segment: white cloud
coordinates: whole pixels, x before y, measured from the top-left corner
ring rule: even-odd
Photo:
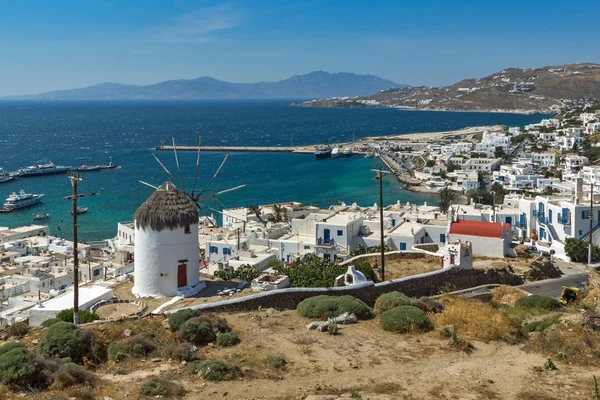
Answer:
[[[190,43],[201,44],[211,42],[215,40],[215,33],[237,26],[239,17],[238,12],[232,8],[228,3],[214,7],[201,9],[187,13],[173,19],[171,23],[158,28],[152,35],[155,41],[163,43]]]

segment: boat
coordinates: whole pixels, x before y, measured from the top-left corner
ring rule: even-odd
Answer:
[[[103,166],[98,165],[94,166],[89,166],[84,164],[84,165],[81,166],[75,169],[80,172],[87,172],[100,171],[102,167]]]
[[[351,157],[353,154],[352,148],[349,146],[348,146],[344,148],[342,152],[342,156],[347,157]]]
[[[36,220],[43,220],[48,218],[49,216],[49,214],[47,213],[40,213],[42,214],[38,214],[34,215],[33,219]]]
[[[342,151],[341,147],[337,146],[336,146],[332,149],[331,153],[331,157],[333,158],[337,158],[341,156],[341,151]]]
[[[118,167],[117,165],[113,163],[112,158],[112,156],[111,155],[110,160],[108,165],[99,165],[100,169],[113,169]]]
[[[316,148],[315,153],[314,153],[316,158],[319,159],[327,158],[331,156],[332,150],[330,146],[328,145],[321,145]]]
[[[14,176],[11,175],[7,172],[0,168],[0,183],[5,183],[10,181],[14,179]]]
[[[87,207],[78,207],[77,210],[77,214],[79,215],[87,212],[89,208]],[[73,215],[73,211],[71,211],[71,215]]]
[[[48,163],[42,164],[38,164],[19,169],[16,174],[20,177],[36,176],[43,175],[57,174],[62,173],[66,173],[73,168],[69,166],[57,166],[50,161]]]
[[[22,190],[17,194],[12,192],[6,200],[3,207],[0,211],[3,212],[10,212],[14,210],[31,206],[40,202],[44,194],[27,194]]]
[[[374,158],[375,156],[376,155],[372,152],[368,152],[365,156],[365,158]]]

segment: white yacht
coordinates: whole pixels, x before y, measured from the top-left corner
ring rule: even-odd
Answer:
[[[342,152],[342,155],[345,157],[351,157],[353,154],[352,148],[349,146],[346,146]]]
[[[4,204],[4,208],[1,209],[2,212],[9,212],[18,209],[26,207],[31,206],[40,202],[44,194],[27,194],[22,190],[17,194],[12,192],[6,200]]]
[[[333,158],[337,158],[341,156],[341,148],[342,147],[336,146],[332,149],[331,153],[331,157]]]
[[[4,183],[10,181],[14,179],[14,177],[7,172],[0,168],[0,183]]]
[[[31,176],[46,175],[64,173],[68,172],[73,167],[67,166],[57,166],[50,161],[48,163],[42,164],[38,164],[26,167],[18,170],[18,176],[23,177]]]

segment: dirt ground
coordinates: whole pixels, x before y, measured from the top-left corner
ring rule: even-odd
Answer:
[[[441,399],[514,399],[519,400],[590,399],[593,387],[592,375],[600,375],[600,369],[570,365],[567,361],[554,360],[559,370],[538,372],[534,368],[544,365],[545,355],[525,352],[517,345],[509,345],[502,342],[472,342],[477,350],[469,354],[451,348],[448,340],[435,331],[424,334],[394,334],[381,329],[376,319],[345,326],[337,336],[307,330],[305,326],[310,320],[302,317],[295,311],[276,312],[272,315],[258,311],[254,312],[221,314],[240,337],[241,343],[234,347],[221,348],[210,345],[203,348],[207,359],[227,360],[240,366],[244,376],[232,382],[212,382],[188,374],[186,365],[170,360],[155,358],[126,363],[107,362],[96,373],[102,378],[93,389],[72,392],[66,397],[85,398],[139,399],[138,390],[142,382],[152,376],[158,376],[179,382],[187,389],[186,399],[304,399],[310,396],[335,395],[328,399],[355,397],[366,399],[405,399],[418,400]],[[283,355],[288,363],[283,369],[277,370],[268,367],[267,358],[273,355]],[[150,323],[136,329],[145,331],[151,326],[159,327],[161,318]],[[135,330],[135,322],[126,322],[128,328]]]
[[[424,259],[400,259],[398,260],[386,260],[385,266],[386,274],[386,279],[395,279],[429,272],[438,270],[442,268],[441,264],[436,262],[428,261]]]
[[[101,318],[106,319],[115,319],[132,315],[139,311],[141,311],[141,307],[135,304],[131,303],[115,303],[113,304],[108,304],[101,306],[95,311]]]

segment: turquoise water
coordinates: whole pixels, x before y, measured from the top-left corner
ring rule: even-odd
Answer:
[[[291,141],[296,145],[356,139],[367,136],[410,132],[451,130],[469,126],[495,124],[522,125],[538,121],[545,116],[533,115],[399,111],[387,109],[326,109],[289,107],[290,101],[206,101],[192,102],[0,102],[0,166],[9,171],[49,158],[58,165],[72,165],[108,163],[109,155],[124,168],[86,173],[80,187],[80,192],[101,191],[101,196],[83,198],[80,203],[91,210],[80,217],[80,236],[82,240],[95,240],[115,236],[117,222],[131,220],[134,210],[152,193],[152,189],[137,182],[141,180],[157,185],[170,178],[151,156],[153,147],[174,135],[178,144],[196,144],[199,132],[203,134],[203,145],[289,145]],[[378,185],[370,169],[378,160],[359,157],[317,160],[313,156],[281,153],[233,153],[206,194],[246,183],[246,188],[206,201],[203,206],[207,214],[228,207],[294,200],[323,207],[342,202],[368,205],[378,201]],[[6,198],[10,192],[22,189],[29,193],[45,193],[44,201],[36,206],[0,216],[0,226],[15,226],[31,223],[34,213],[48,213],[51,233],[60,232],[70,238],[70,203],[61,198],[71,192],[70,182],[64,175],[20,179],[0,185],[0,199]],[[392,177],[385,177],[384,182],[385,203],[436,201],[432,196],[405,192]],[[206,152],[201,155],[198,188],[205,187],[226,154]],[[180,163],[187,190],[193,186],[196,153],[179,152]],[[154,152],[174,174],[177,170],[172,152]]]

